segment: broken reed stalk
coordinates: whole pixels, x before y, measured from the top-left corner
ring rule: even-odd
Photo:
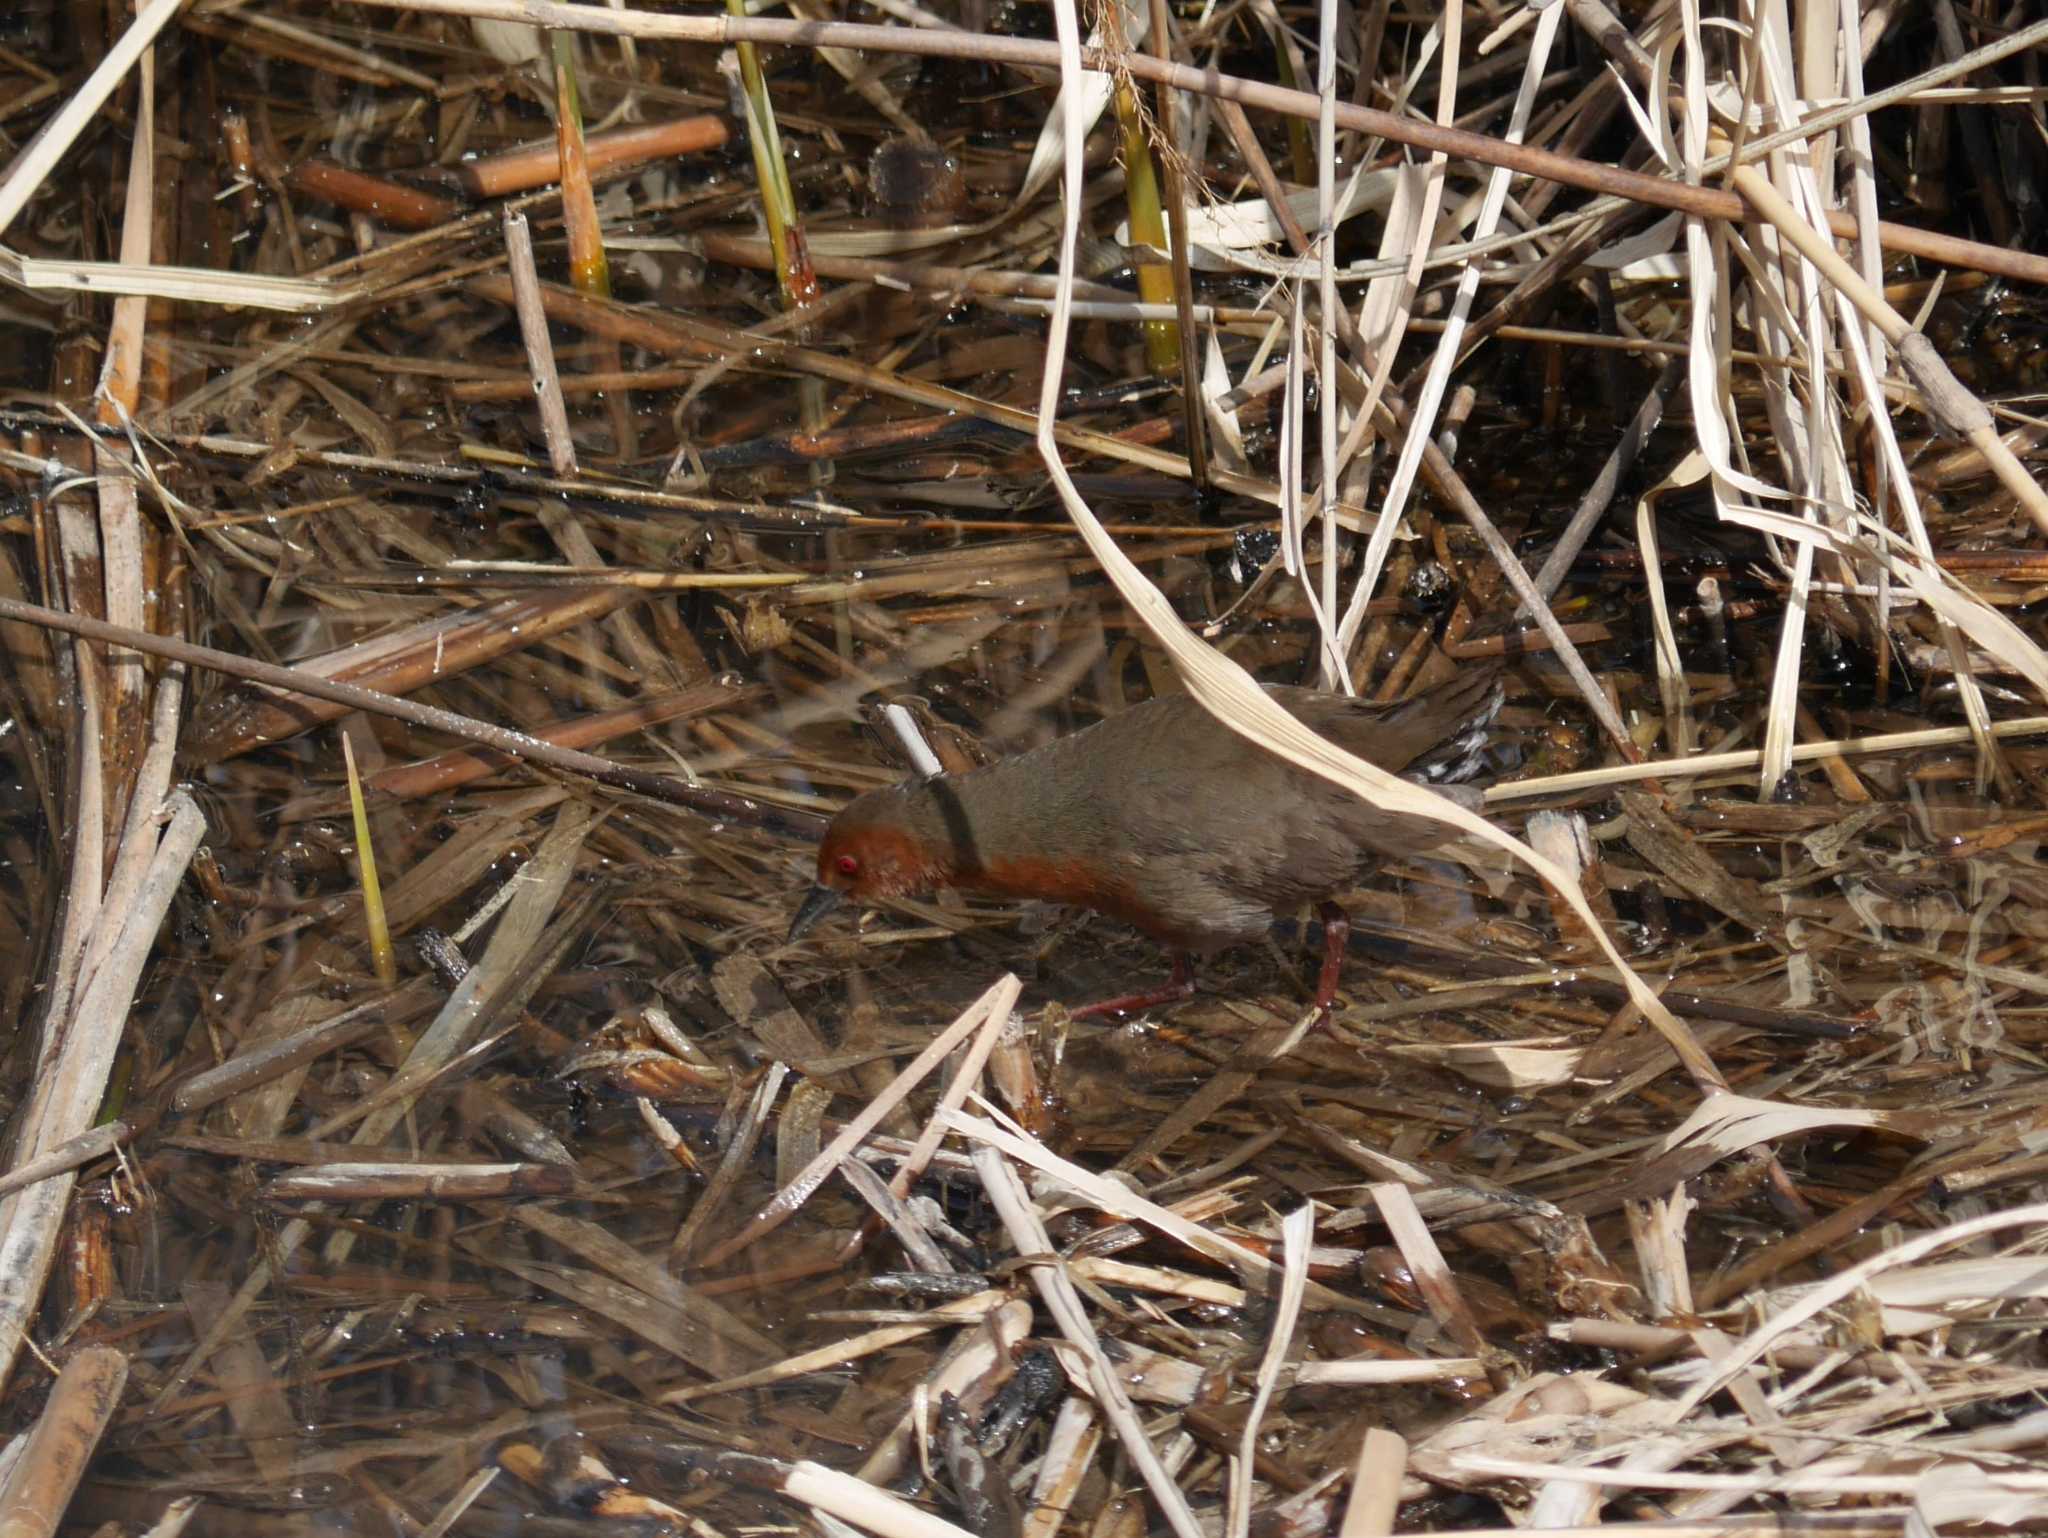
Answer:
[[[43,1180],[74,1170],[108,1155],[133,1137],[133,1129],[127,1122],[116,1120],[103,1123],[60,1143],[45,1153],[17,1163],[0,1176],[0,1198]]]
[[[583,163],[591,175],[620,166],[702,152],[724,146],[731,134],[725,118],[710,113],[686,118],[613,130],[584,138]],[[553,145],[508,151],[467,162],[455,168],[455,179],[473,198],[488,199],[539,188],[560,180],[562,162],[559,141]]]
[[[17,1119],[16,1158],[31,1159],[53,1151],[88,1130],[103,1101],[140,980],[162,924],[207,826],[193,799],[181,789],[170,793],[167,824],[159,836],[153,817],[143,819],[139,834],[143,848],[116,851],[120,864],[133,859],[143,866],[130,901],[122,907],[88,908],[96,925],[115,935],[92,974],[78,979],[76,992],[48,1016],[30,1090]],[[0,1201],[0,1384],[5,1384],[29,1335],[28,1329],[53,1263],[75,1179],[67,1169]]]
[[[154,537],[141,513],[137,483],[131,468],[104,441],[93,441],[93,465],[97,480],[97,537],[102,613],[112,622],[145,629],[150,605],[145,567],[150,564]],[[96,421],[116,430],[132,422],[141,409],[146,332],[152,306],[144,297],[125,296],[114,303],[106,341],[106,356],[94,402]],[[149,266],[155,251],[155,73],[153,55],[138,61],[136,101],[138,131],[131,149],[121,235],[120,258],[130,265]],[[141,743],[146,680],[139,662],[113,662],[108,666],[100,720],[87,727],[102,734],[102,761],[106,769],[111,814],[118,815],[121,797],[133,793],[131,779]]]
[[[552,471],[559,479],[577,475],[576,452],[539,288],[528,221],[523,213],[507,210],[503,222],[508,270],[512,285],[514,306],[531,373],[531,388],[539,409],[543,440],[548,447]]]
[[[285,181],[295,191],[351,211],[366,214],[395,229],[421,231],[443,226],[463,216],[466,211],[458,202],[396,180],[351,169],[323,159],[304,160],[292,167]]]
[[[723,682],[709,681],[691,687],[647,698],[616,709],[562,720],[531,732],[536,740],[580,750],[610,739],[714,710],[734,708],[746,702],[754,691],[730,687]],[[463,748],[414,763],[389,766],[370,777],[368,784],[378,792],[399,799],[441,794],[498,773],[519,761],[511,755],[474,748]]]
[[[47,1538],[57,1532],[70,1501],[121,1400],[130,1370],[127,1356],[109,1344],[84,1345],[64,1363],[37,1419],[25,1434],[0,1483],[0,1525],[10,1538]]]
[[[146,54],[138,64],[137,130],[131,142],[129,173],[122,218],[120,257],[125,265],[146,266],[153,260],[155,161],[154,56]],[[147,302],[142,296],[123,296],[114,302],[101,377],[95,393],[95,420],[103,427],[116,429],[139,412]]]

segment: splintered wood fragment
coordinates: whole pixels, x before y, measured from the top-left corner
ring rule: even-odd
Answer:
[[[1091,1403],[1083,1396],[1075,1393],[1064,1400],[1055,1416],[1029,1497],[1030,1503],[1022,1529],[1023,1538],[1053,1538],[1065,1521],[1102,1438],[1102,1429]]]
[[[1050,1128],[1053,1114],[1042,1086],[1033,1054],[1032,1032],[1022,1019],[1013,1016],[1002,1028],[988,1065],[990,1079],[1012,1117],[1032,1136],[1043,1136]]]
[[[1664,1196],[1626,1203],[1623,1210],[1634,1244],[1645,1297],[1655,1318],[1688,1318],[1695,1313],[1690,1267],[1686,1258],[1685,1221],[1696,1205],[1680,1186]]]

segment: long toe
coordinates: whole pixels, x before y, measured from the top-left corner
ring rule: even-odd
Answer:
[[[1191,962],[1184,956],[1176,956],[1170,980],[1151,989],[1093,1002],[1070,1010],[1070,1017],[1076,1019],[1128,1015],[1163,1004],[1181,1001],[1192,996],[1196,991]]]

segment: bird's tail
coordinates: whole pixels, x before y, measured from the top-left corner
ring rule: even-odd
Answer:
[[[1498,665],[1475,669],[1442,688],[1440,704],[1452,712],[1452,721],[1440,743],[1405,767],[1404,776],[1437,787],[1466,783],[1482,773],[1496,718],[1505,700],[1503,674]]]

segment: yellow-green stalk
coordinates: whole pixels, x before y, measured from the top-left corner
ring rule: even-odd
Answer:
[[[806,307],[818,298],[817,283],[795,207],[793,193],[771,103],[756,48],[744,40],[735,45],[740,67],[750,146],[779,283],[785,304],[795,308]],[[745,19],[745,0],[726,0],[730,14]]]
[[[375,971],[380,984],[388,989],[396,986],[398,980],[394,949],[378,878],[366,805],[349,738],[344,731],[342,743],[357,850],[367,929]]]
[[[1135,96],[1126,81],[1116,88],[1115,101],[1122,136],[1131,247],[1166,253],[1170,248],[1158,179]],[[1167,374],[1179,370],[1181,357],[1178,326],[1171,320],[1142,321],[1148,365],[1154,373]],[[1175,302],[1171,264],[1139,258],[1135,267],[1140,302],[1172,306]]]

